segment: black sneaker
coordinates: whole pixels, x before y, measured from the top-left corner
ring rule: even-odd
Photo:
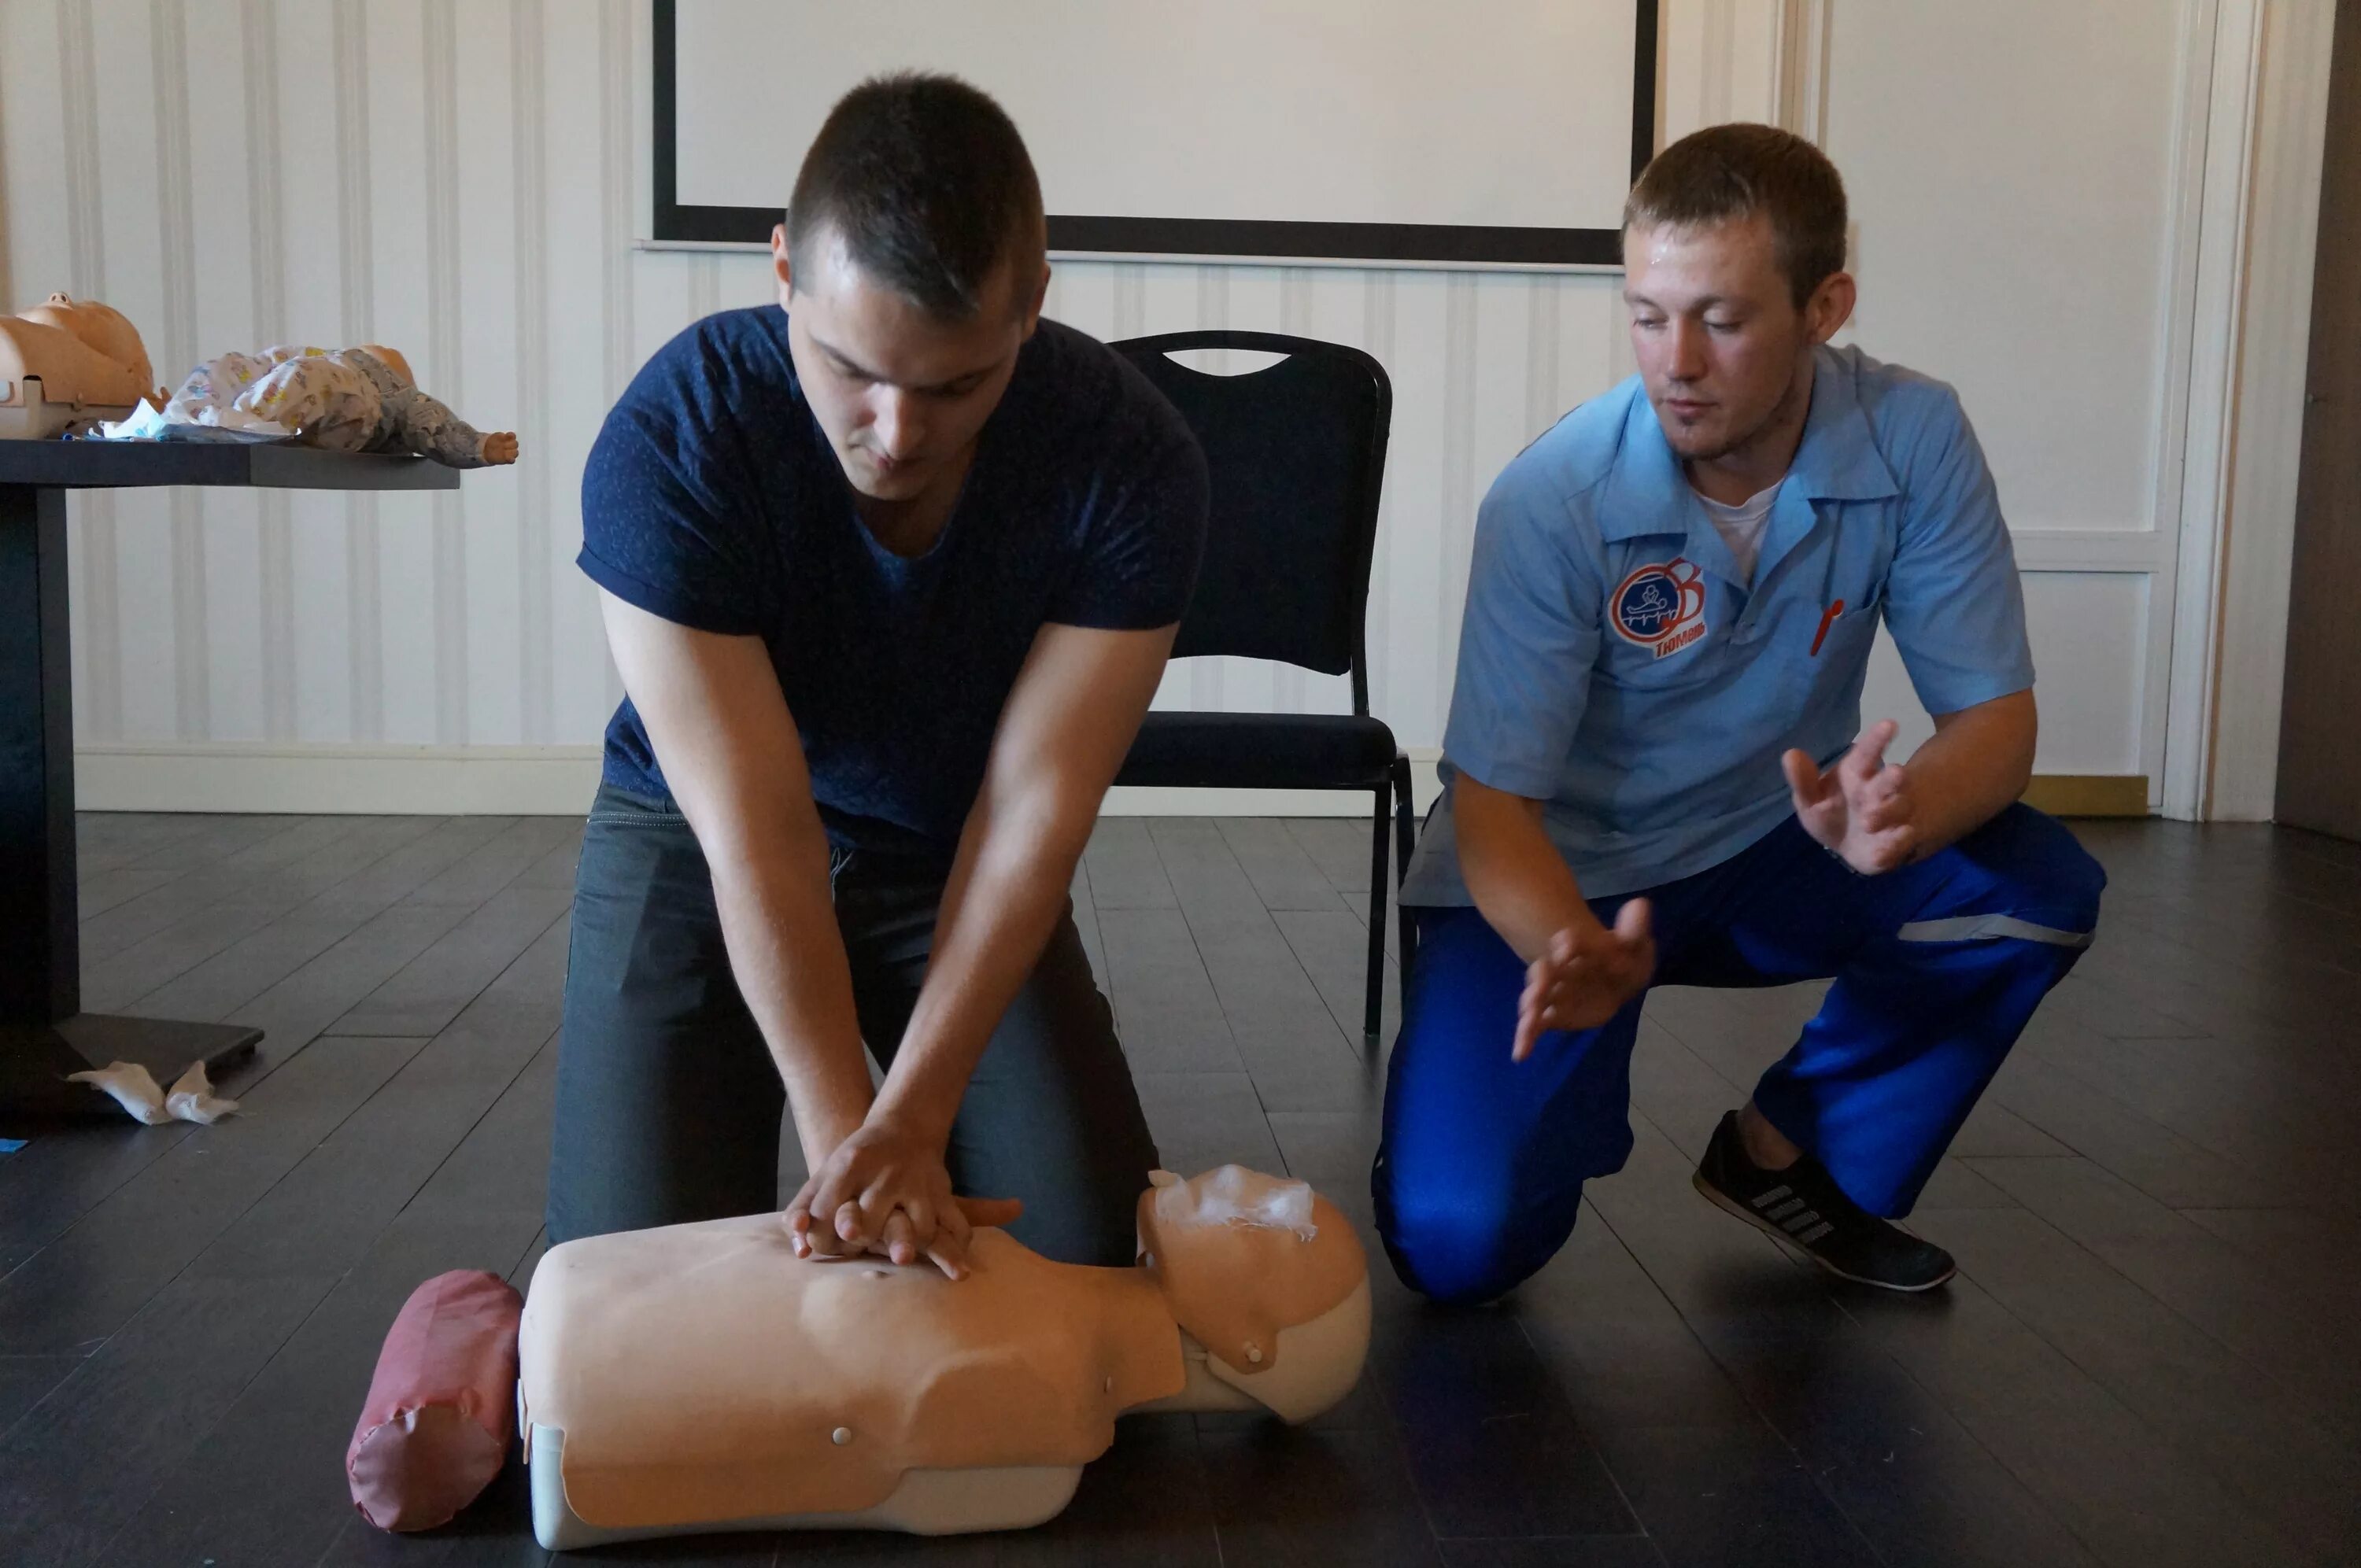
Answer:
[[[1949,1253],[1861,1209],[1842,1192],[1817,1160],[1807,1153],[1780,1171],[1761,1169],[1747,1157],[1734,1111],[1721,1120],[1693,1180],[1697,1190],[1713,1203],[1768,1234],[1802,1249],[1826,1271],[1861,1284],[1900,1292],[1921,1292],[1944,1284],[1957,1269]]]

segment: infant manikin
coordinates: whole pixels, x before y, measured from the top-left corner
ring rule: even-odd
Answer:
[[[586,1238],[552,1248],[538,1266],[522,1316],[519,1398],[538,1540],[552,1551],[707,1530],[869,1528],[935,1534],[1024,1527],[1049,1519],[1071,1500],[1083,1465],[1111,1445],[1116,1414],[1142,1409],[1268,1411],[1301,1422],[1339,1402],[1359,1377],[1370,1330],[1367,1257],[1348,1221],[1308,1187],[1228,1166],[1185,1182],[1160,1171],[1138,1204],[1138,1266],[1104,1269],[1050,1262],[996,1229],[974,1233],[966,1278],[869,1259],[798,1258],[779,1215],[768,1214]]]
[[[479,433],[416,386],[403,356],[381,345],[330,350],[301,345],[278,345],[257,355],[228,353],[197,366],[163,408],[168,424],[214,425],[264,433],[291,433],[302,444],[334,451],[413,454],[460,469],[514,462],[518,452],[514,434]]]
[[[124,316],[104,304],[52,292],[44,304],[0,320],[0,439],[46,439],[80,425],[126,417],[142,399],[155,396],[151,366],[137,331]]]

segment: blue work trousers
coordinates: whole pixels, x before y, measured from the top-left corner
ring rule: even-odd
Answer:
[[[1660,887],[1591,902],[1605,923],[1630,896],[1651,899],[1659,965],[1653,983],[1750,988],[1833,977],[1823,1007],[1755,1086],[1754,1102],[1773,1125],[1823,1163],[1840,1188],[1869,1212],[1904,1216],[2045,993],[2067,973],[2093,933],[2105,874],[2065,827],[2019,804],[1941,853],[1878,876],[1859,876],[1812,840],[1793,817],[1721,865]],[[1436,1299],[1477,1301],[1500,1295],[1541,1267],[1572,1233],[1585,1180],[1619,1170],[1630,1153],[1629,1072],[1642,999],[1595,1029],[1546,1035],[1522,1064],[1509,1056],[1526,967],[1475,908],[1411,910],[1421,933],[1402,1029],[1391,1060],[1372,1190],[1380,1236],[1400,1275]]]

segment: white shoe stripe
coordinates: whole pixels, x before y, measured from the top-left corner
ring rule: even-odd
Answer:
[[[1988,914],[1910,922],[1898,928],[1896,938],[1905,942],[1939,942],[1985,940],[2008,938],[2079,948],[2090,946],[2094,933],[2046,927],[2006,915]]]

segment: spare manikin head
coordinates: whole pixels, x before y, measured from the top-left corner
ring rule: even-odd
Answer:
[[[142,393],[153,388],[152,367],[137,331],[124,315],[107,305],[93,301],[78,301],[62,292],[53,292],[43,304],[19,313],[20,318],[69,333],[103,357],[129,371]]]

